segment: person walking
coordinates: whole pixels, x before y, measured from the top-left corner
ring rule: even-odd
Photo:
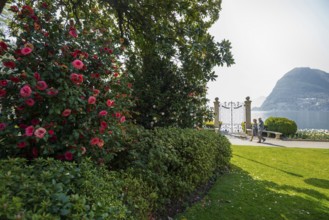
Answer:
[[[253,141],[254,136],[258,136],[258,128],[257,119],[253,119],[252,130],[251,137],[250,141]]]
[[[262,142],[261,141],[262,139],[264,143],[266,139],[263,137],[262,138],[262,134],[264,130],[264,123],[262,119],[260,117],[258,120],[258,139],[259,139],[258,143]]]

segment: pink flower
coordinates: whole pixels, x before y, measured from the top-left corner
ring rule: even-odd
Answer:
[[[99,112],[99,116],[106,116],[107,115],[107,111],[103,110]]]
[[[73,156],[72,152],[68,151],[66,151],[64,155],[64,158],[69,161],[73,160]]]
[[[122,123],[126,121],[125,115],[124,117],[123,115],[120,119],[120,123]]]
[[[44,90],[48,88],[48,86],[46,82],[44,81],[38,81],[36,85],[36,88],[40,90]]]
[[[88,100],[88,104],[95,104],[96,102],[96,98],[94,96],[90,96]]]
[[[14,69],[16,65],[15,62],[11,61],[4,61],[3,64],[5,67],[12,69]]]
[[[99,142],[100,141],[99,138],[95,137],[91,139],[90,142],[91,145],[97,145]]]
[[[100,124],[101,127],[103,128],[107,128],[108,125],[107,124],[105,121],[101,121]]]
[[[36,118],[34,119],[32,119],[31,122],[32,125],[36,125],[40,123],[40,120]]]
[[[29,106],[33,106],[35,103],[35,101],[31,98],[26,100],[25,99],[25,103]]]
[[[21,49],[21,53],[24,55],[27,55],[31,53],[32,51],[32,49],[28,47],[24,47],[25,48]]]
[[[52,130],[48,130],[48,134],[52,136],[53,134],[54,136],[54,131]]]
[[[71,114],[71,109],[66,109],[62,112],[62,116],[67,117]]]
[[[121,117],[121,113],[120,112],[116,112],[115,115],[116,118],[120,118]]]
[[[29,126],[25,128],[25,135],[28,136],[32,136],[34,131],[34,127],[33,126]]]
[[[35,131],[34,134],[37,138],[41,138],[40,139],[44,137],[47,132],[45,128],[40,127],[39,129],[38,127]]]
[[[17,147],[21,149],[25,148],[27,144],[25,144],[27,143],[23,141],[18,143],[17,142]]]
[[[106,104],[107,104],[108,107],[110,107],[114,105],[114,100],[107,100]]]
[[[98,96],[98,95],[100,92],[101,91],[97,89],[93,89],[93,96]]]
[[[47,94],[50,96],[54,96],[58,94],[58,90],[57,90],[52,87],[47,90]]]
[[[6,80],[0,80],[0,86],[4,87],[8,85],[8,81]]]
[[[77,38],[78,34],[77,36],[77,32],[75,28],[71,27],[69,33],[73,38]]]
[[[70,76],[71,81],[75,84],[78,85],[80,85],[83,81],[83,75],[81,74],[72,73]]]
[[[77,59],[73,61],[72,64],[74,68],[79,69],[79,70],[83,68],[84,65],[83,62]]]
[[[29,97],[31,95],[32,91],[29,85],[24,85],[20,90],[20,95],[23,97]]]
[[[39,73],[37,72],[34,73],[34,78],[39,81],[41,78]]]
[[[99,148],[102,148],[104,145],[104,141],[101,139],[99,139],[99,142],[97,144]]]
[[[0,123],[0,131],[4,130],[6,128],[6,124],[4,123]]]
[[[6,90],[0,88],[0,97],[4,97],[6,94],[7,93]]]

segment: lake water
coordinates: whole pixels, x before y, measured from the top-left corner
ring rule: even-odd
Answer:
[[[269,117],[283,117],[287,118],[296,122],[298,129],[329,129],[329,112],[325,112],[305,111],[283,111],[285,112],[279,111],[251,111],[251,118],[257,118],[261,117],[264,121]]]

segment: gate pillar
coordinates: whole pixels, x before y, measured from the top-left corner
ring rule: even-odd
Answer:
[[[245,124],[246,122],[245,127],[246,129],[251,129],[251,103],[249,95],[247,98],[246,96],[246,99],[244,103],[246,104],[244,104],[245,106],[245,121],[246,119]],[[247,130],[245,131],[247,134]]]
[[[218,130],[219,126],[219,106],[220,102],[217,100],[219,100],[217,96],[215,99],[214,106],[214,125],[215,129],[217,128]]]

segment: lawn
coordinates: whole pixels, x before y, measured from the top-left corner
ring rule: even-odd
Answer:
[[[233,146],[232,171],[228,174],[224,175],[219,178],[206,197],[196,204],[187,209],[185,213],[179,215],[174,219],[181,220],[190,220],[194,219],[199,220],[235,220],[283,219],[296,220],[313,219],[311,220],[329,219],[329,149],[312,149],[290,148],[265,147],[243,146]]]

